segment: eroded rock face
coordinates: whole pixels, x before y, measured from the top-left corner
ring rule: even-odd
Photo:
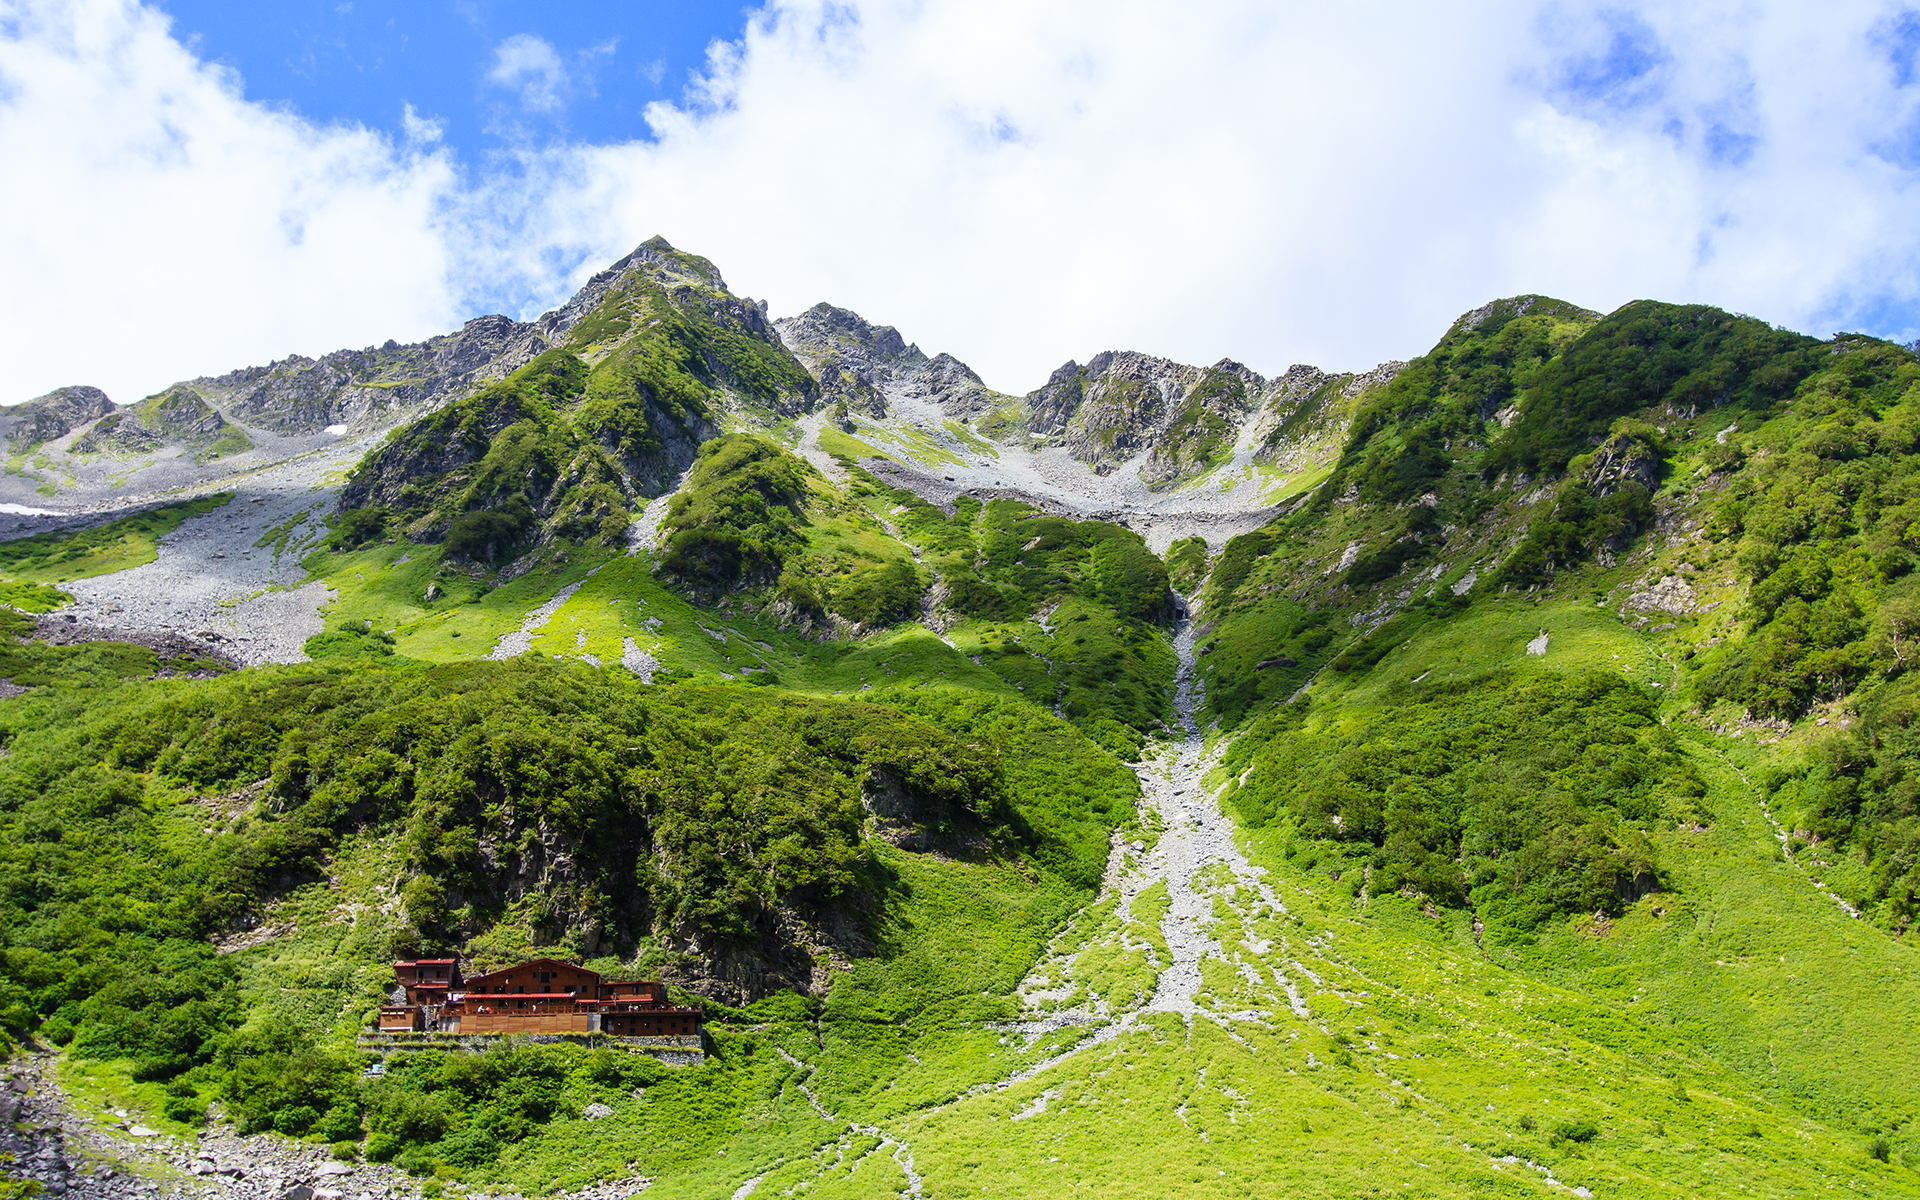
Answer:
[[[1694,610],[1696,603],[1696,596],[1692,587],[1685,581],[1676,576],[1669,575],[1664,577],[1647,589],[1630,594],[1626,601],[1626,608],[1640,612],[1662,612],[1673,615],[1683,615]]]
[[[1336,437],[1347,427],[1344,401],[1391,380],[1405,364],[1392,361],[1364,374],[1332,374],[1300,364],[1271,380],[1226,358],[1205,369],[1137,353],[1104,352],[1083,365],[1070,361],[1055,371],[1046,384],[1027,396],[1029,434],[1038,442],[1060,445],[1102,475],[1143,454],[1139,477],[1153,489],[1169,487],[1208,472],[1230,456],[1246,436],[1253,461],[1271,463],[1321,453],[1328,437]]]
[[[949,417],[964,418],[993,410],[1000,400],[967,365],[945,353],[929,358],[890,326],[873,325],[857,314],[822,302],[798,315],[773,322],[782,342],[820,383],[823,403],[843,403],[876,419],[888,415],[890,398],[909,399],[933,406]]]
[[[1657,483],[1661,458],[1656,448],[1644,438],[1629,433],[1619,433],[1610,437],[1594,451],[1585,476],[1587,485],[1595,496],[1606,496],[1628,485],[1637,485],[1651,492]]]
[[[1030,435],[1064,445],[1074,457],[1104,475],[1148,448],[1149,441],[1162,430],[1205,374],[1201,369],[1134,352],[1104,352],[1095,356],[1083,367],[1070,361],[1054,372],[1047,384],[1028,397]]]
[[[1164,433],[1157,439],[1140,471],[1140,478],[1151,487],[1160,487],[1202,474],[1230,452],[1266,381],[1242,365],[1224,359],[1213,367],[1187,392],[1171,415]]]
[[[70,386],[60,388],[19,405],[0,409],[0,426],[13,452],[24,453],[43,443],[63,437],[86,424],[111,414],[116,407],[103,391],[92,386]]]
[[[457,332],[402,346],[390,340],[384,346],[334,352],[315,360],[296,355],[265,367],[253,367],[191,382],[240,422],[288,435],[317,433],[334,426],[371,427],[472,390],[518,334],[528,327],[498,314],[471,319]]]

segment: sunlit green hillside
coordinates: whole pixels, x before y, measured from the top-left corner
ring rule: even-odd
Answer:
[[[644,1175],[659,1196],[1920,1196],[1920,988],[1915,636],[1920,630],[1920,364],[1911,350],[1848,334],[1824,343],[1711,309],[1638,302],[1604,317],[1539,296],[1488,305],[1385,384],[1351,395],[1352,426],[1263,525],[1229,540],[1196,523],[1159,555],[1121,512],[1081,520],[1002,493],[926,499],[883,480],[869,441],[799,433],[812,383],[773,337],[731,310],[711,268],[683,255],[663,265],[688,291],[635,283],[518,372],[398,431],[364,463],[306,569],[331,592],[308,663],[176,678],[189,667],[122,643],[48,646],[12,614],[0,675],[27,690],[0,702],[0,1025],[13,1043],[59,1047],[70,1087],[180,1132],[220,1117],[431,1181],[537,1194]],[[488,966],[541,952],[666,981],[708,1004],[708,1059],[696,1068],[571,1045],[399,1053],[373,1078],[356,1044],[400,956],[433,952]],[[0,574],[49,585],[134,564],[184,509],[0,550]]]

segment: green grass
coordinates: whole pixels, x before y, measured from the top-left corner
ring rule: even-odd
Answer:
[[[184,503],[168,505],[90,529],[69,533],[48,533],[0,543],[0,576],[27,583],[54,584],[113,573],[154,561],[158,554],[157,540],[178,528],[185,520],[206,515],[230,502],[232,494],[225,493]]]
[[[73,595],[47,585],[14,581],[0,581],[0,604],[28,613],[46,613],[73,601]]]
[[[1493,597],[1434,627],[1422,636],[1389,652],[1371,671],[1351,681],[1329,674],[1314,685],[1313,695],[1353,707],[1371,707],[1387,702],[1389,694],[1417,679],[1429,686],[1478,675],[1495,669],[1535,664],[1559,671],[1604,670],[1618,672],[1635,683],[1671,692],[1677,675],[1656,640],[1630,628],[1610,609],[1574,598],[1537,603]],[[1543,633],[1549,635],[1544,655],[1531,655],[1526,648]]]

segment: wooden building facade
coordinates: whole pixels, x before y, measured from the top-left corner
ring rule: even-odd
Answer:
[[[549,958],[542,958],[463,979],[454,960],[423,960],[394,963],[395,990],[381,1010],[377,1025],[381,1032],[427,1031],[466,1034],[602,1034],[619,1037],[698,1036],[704,1014],[700,1006],[675,1006],[668,1001],[663,984],[655,981],[613,981],[576,964]]]

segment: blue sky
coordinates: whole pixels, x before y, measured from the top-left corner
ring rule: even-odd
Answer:
[[[741,37],[747,7],[736,0],[560,4],[499,0],[259,0],[243,5],[224,0],[166,0],[157,7],[174,18],[174,34],[202,59],[234,68],[243,76],[246,99],[289,107],[313,120],[354,122],[400,133],[406,107],[439,126],[447,145],[469,164],[503,148],[554,141],[619,142],[649,135],[641,110],[654,101],[679,99],[693,74],[705,67],[709,44]]]
[[[637,243],[658,234],[717,263],[734,289],[788,315],[824,299],[893,325],[928,351],[951,351],[1003,391],[1029,391],[1066,359],[1131,348],[1199,364],[1230,357],[1271,375],[1297,362],[1346,371],[1425,352],[1459,314],[1500,296],[1540,292],[1606,311],[1639,297],[1714,304],[1819,335],[1850,329],[1911,341],[1920,325],[1920,0],[1742,0],[1492,0],[1453,6],[1390,0],[770,0],[752,9],[724,3],[539,6],[494,0],[225,4],[201,0],[0,0],[0,268],[0,403],[89,382],[128,402],[184,377],[445,331],[490,310],[531,319]]]

